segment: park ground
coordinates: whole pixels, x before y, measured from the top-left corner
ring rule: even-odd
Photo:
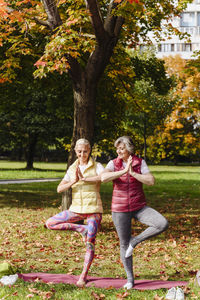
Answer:
[[[149,166],[156,179],[156,185],[152,187],[145,187],[145,191],[149,205],[157,209],[169,220],[170,226],[168,230],[157,237],[142,243],[135,248],[133,259],[135,279],[175,280],[188,281],[188,286],[184,289],[186,299],[200,299],[200,289],[195,280],[196,271],[200,269],[200,241],[199,237],[200,229],[200,221],[199,217],[200,209],[199,201],[200,189],[200,174],[198,166]],[[0,262],[9,262],[17,272],[25,273],[32,272],[66,273],[77,275],[81,273],[85,251],[85,247],[78,233],[61,231],[51,231],[44,228],[45,220],[56,213],[60,211],[61,195],[56,193],[57,182],[0,185],[0,213],[1,217]],[[122,289],[116,290],[111,288],[107,289],[87,288],[80,289],[73,285],[61,284],[46,284],[39,281],[30,283],[19,280],[12,286],[0,286],[0,299],[75,299],[149,299],[160,300],[165,299],[167,289],[162,289],[150,291],[142,291],[132,290],[127,292]],[[89,273],[92,276],[124,278],[125,274],[119,257],[119,241],[112,222],[110,211],[110,205],[112,189],[112,183],[102,184],[101,192],[104,209],[102,224],[96,241],[96,256]],[[24,170],[24,163],[19,163],[0,161],[0,179],[39,178],[49,177],[54,178],[62,178],[65,172],[66,164],[37,163],[33,171]],[[144,228],[138,223],[133,223],[133,233],[136,234]]]

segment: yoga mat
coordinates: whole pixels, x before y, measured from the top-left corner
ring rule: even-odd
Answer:
[[[18,274],[19,278],[23,279],[25,281],[34,281],[38,279],[46,283],[57,283],[76,284],[80,276],[65,274],[58,274],[42,273],[38,272],[40,273],[34,273]],[[163,288],[170,289],[168,288],[179,286],[186,286],[188,283],[184,281],[174,281],[152,280],[148,280],[144,279],[146,280],[135,280],[135,284],[134,289],[141,290],[151,290]],[[93,286],[100,288],[122,288],[125,283],[127,282],[126,279],[113,278],[95,277],[88,276],[87,278],[87,282],[86,287]]]

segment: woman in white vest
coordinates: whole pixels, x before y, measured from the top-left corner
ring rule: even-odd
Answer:
[[[83,270],[77,283],[80,288],[86,284],[88,272],[94,257],[95,243],[96,235],[101,222],[103,209],[99,191],[100,189],[101,175],[104,171],[104,167],[99,163],[95,162],[90,156],[91,148],[89,141],[85,139],[80,139],[76,141],[75,152],[77,156],[77,159],[69,168],[63,179],[57,187],[57,192],[60,193],[72,188],[72,203],[68,210],[66,210],[48,219],[46,223],[46,227],[53,230],[70,230],[78,232],[82,235],[83,239],[86,244],[86,252]],[[87,225],[77,224],[75,223],[85,219],[87,220]]]

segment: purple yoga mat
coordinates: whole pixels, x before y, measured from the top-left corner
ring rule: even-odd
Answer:
[[[60,274],[38,273],[28,273],[26,274],[18,274],[20,278],[24,280],[25,281],[33,281],[37,279],[38,279],[46,283],[57,283],[76,284],[79,278],[79,276],[72,275],[66,274]],[[143,290],[151,290],[163,288],[167,288],[168,289],[172,287],[181,286],[186,286],[188,283],[184,281],[174,281],[152,280],[148,280],[144,279],[146,280],[135,280],[135,284],[134,289]],[[88,276],[88,280],[86,285],[87,287],[92,286],[94,286],[100,288],[122,288],[125,283],[127,282],[126,279],[110,278],[96,277],[92,277]]]

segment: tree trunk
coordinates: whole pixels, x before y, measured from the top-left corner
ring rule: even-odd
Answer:
[[[67,210],[71,204],[72,200],[72,192],[71,188],[66,191],[62,193],[62,200],[61,211]]]
[[[27,162],[26,169],[33,169],[33,164],[34,160],[35,152],[37,141],[37,137],[35,136],[29,136],[29,140],[27,152],[26,158]]]
[[[147,150],[146,135],[146,126],[147,128],[146,123],[146,117],[144,114],[144,130],[143,134],[144,142],[144,158],[145,162],[147,158]]]
[[[94,126],[95,116],[95,104],[98,83],[105,69],[108,64],[114,48],[116,44],[123,21],[120,17],[117,28],[117,36],[112,36],[106,35],[104,42],[100,45],[98,44],[95,49],[95,51],[91,54],[84,71],[74,58],[70,58],[71,69],[70,67],[69,72],[73,82],[74,100],[74,116],[73,133],[71,147],[68,160],[68,167],[72,164],[75,159],[74,149],[76,141],[80,138],[86,138],[90,143],[92,147],[93,143]],[[71,192],[64,192],[62,199],[62,208],[68,209],[71,203]]]
[[[17,153],[18,161],[21,161],[22,160],[23,152],[23,147],[21,142],[19,145],[19,147]]]
[[[85,138],[89,141],[92,147],[93,141],[94,126],[95,110],[95,104],[97,85],[96,83],[90,83],[86,80],[86,76],[84,76],[81,81],[81,83],[74,83],[74,116],[73,133],[71,147],[68,160],[67,169],[75,160],[75,154],[74,149],[76,142],[79,138]],[[71,189],[62,194],[62,210],[68,209],[71,204],[72,198]]]
[[[146,136],[144,136],[144,158],[145,162],[147,158],[147,149]]]

